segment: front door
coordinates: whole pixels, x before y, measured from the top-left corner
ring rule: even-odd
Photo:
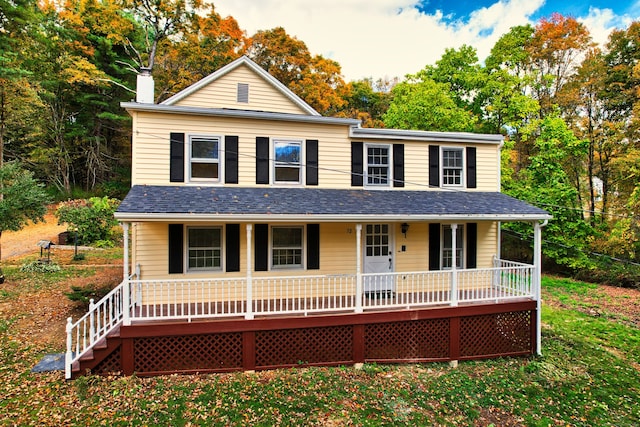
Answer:
[[[363,289],[365,293],[388,294],[394,291],[394,276],[382,274],[377,275],[374,273],[389,273],[393,271],[393,253],[391,241],[390,224],[366,224],[365,229],[364,254],[364,266],[363,270],[365,274],[363,282]]]

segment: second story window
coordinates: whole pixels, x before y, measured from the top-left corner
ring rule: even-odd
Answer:
[[[390,182],[390,146],[368,145],[366,148],[367,157],[366,174],[366,184],[372,186],[388,186]]]
[[[211,136],[191,136],[190,139],[189,155],[190,179],[197,181],[201,180],[214,181],[219,181],[220,177],[220,138]]]
[[[442,148],[442,186],[463,186],[463,150],[460,148]]]
[[[274,143],[274,183],[281,183],[298,184],[302,182],[302,170],[301,159],[302,143],[299,141],[280,141],[276,140]]]

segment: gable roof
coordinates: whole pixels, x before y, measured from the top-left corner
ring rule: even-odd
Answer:
[[[194,93],[241,66],[247,66],[260,77],[297,106],[308,114],[314,116],[320,116],[320,114],[292,91],[257,64],[246,56],[242,56],[197,82],[174,95],[161,103],[159,104],[170,106],[175,104],[179,101]]]
[[[524,221],[544,220],[552,218],[546,211],[519,200],[498,192],[431,191],[361,190],[273,187],[265,188],[241,187],[159,186],[134,186],[116,212],[115,217],[120,220],[131,221],[255,221],[259,222],[296,221],[338,222],[387,220],[392,221],[424,220],[431,221],[459,220]]]

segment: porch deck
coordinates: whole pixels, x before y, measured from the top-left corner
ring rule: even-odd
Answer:
[[[424,350],[423,356],[406,354],[396,348],[396,355],[388,360],[455,360],[466,357],[525,354],[535,351],[535,317],[537,298],[533,266],[498,260],[494,268],[462,270],[321,276],[274,277],[190,280],[126,280],[96,305],[92,303],[89,313],[74,324],[69,320],[67,327],[67,343],[68,379],[72,376],[71,367],[92,351],[93,347],[118,328],[129,339],[118,355],[122,371],[158,373],[191,371],[187,365],[176,365],[168,371],[151,367],[135,367],[135,363],[145,352],[157,355],[151,358],[159,363],[166,346],[188,349],[195,345],[197,354],[220,351],[213,349],[212,345],[230,346],[217,340],[233,339],[233,348],[239,343],[243,360],[233,362],[234,369],[265,369],[293,364],[269,361],[256,365],[256,337],[266,334],[282,343],[279,351],[290,346],[307,348],[308,334],[329,334],[339,330],[350,349],[348,358],[317,356],[318,349],[312,351],[314,364],[358,363],[367,360],[387,360],[376,356],[366,357],[370,338],[361,328],[372,332],[377,324],[393,336],[395,327],[407,328],[406,339],[438,341],[441,356],[430,357],[432,349]],[[467,356],[456,349],[462,336],[474,337],[478,328],[493,342],[501,342],[488,349],[471,351]],[[193,368],[199,372],[223,369],[228,361],[217,367],[196,363]],[[466,333],[461,323],[484,315],[488,320],[473,320]],[[515,347],[505,344],[504,334],[517,338]],[[335,339],[329,338],[314,346],[319,348]],[[424,326],[409,325],[420,318]],[[142,354],[134,349],[141,345],[146,349]]]

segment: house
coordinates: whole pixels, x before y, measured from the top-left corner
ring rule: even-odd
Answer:
[[[247,57],[242,57],[161,103],[154,103],[151,75],[139,75],[137,101],[121,104],[133,116],[132,188],[115,215],[124,228],[124,281],[78,321],[67,323],[67,374],[68,378],[88,372],[151,375],[179,372],[217,372],[264,369],[302,365],[360,364],[366,362],[450,361],[540,353],[540,257],[541,229],[550,217],[545,211],[500,193],[500,151],[504,139],[498,135],[361,128],[357,120],[322,116]],[[500,222],[529,222],[535,237],[533,266],[500,258]]]

